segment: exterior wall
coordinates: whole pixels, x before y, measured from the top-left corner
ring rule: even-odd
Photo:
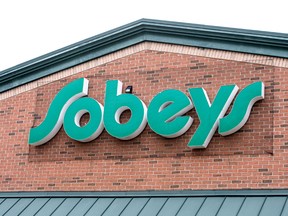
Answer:
[[[288,164],[286,160],[288,155],[287,128],[287,95],[288,75],[287,60],[276,58],[172,45],[149,43],[143,43],[58,73],[2,94],[0,108],[0,120],[2,124],[0,131],[0,191],[112,191],[145,190],[220,189],[248,189],[287,188]],[[50,103],[56,93],[65,85],[75,79],[83,77],[89,79],[89,95],[103,104],[106,80],[117,79],[122,81],[124,86],[133,85],[133,93],[143,100],[147,106],[155,94],[170,88],[179,89],[188,95],[187,88],[205,87],[211,102],[221,85],[237,84],[240,89],[256,81],[263,81],[265,85],[265,99],[256,103],[253,108],[249,120],[241,130],[227,137],[220,136],[216,132],[207,148],[202,150],[192,150],[186,145],[200,123],[194,108],[189,114],[195,119],[193,125],[183,136],[173,139],[166,139],[156,134],[147,126],[139,136],[129,141],[121,141],[112,137],[105,131],[95,140],[89,143],[81,143],[71,140],[62,129],[52,140],[41,146],[36,147],[27,145],[29,129],[40,124],[44,118]],[[127,111],[122,117],[123,121],[130,115]],[[84,117],[83,122],[88,120]]]

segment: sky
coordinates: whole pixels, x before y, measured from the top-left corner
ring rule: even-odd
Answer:
[[[140,19],[144,18],[200,24],[275,32],[288,33],[288,20],[287,3],[283,0],[276,0],[272,1],[264,0],[243,0],[239,1],[225,0],[178,0],[174,1],[164,0],[147,0],[143,1],[131,0],[104,0],[102,1],[92,0],[0,0],[0,72],[8,68],[71,44]]]

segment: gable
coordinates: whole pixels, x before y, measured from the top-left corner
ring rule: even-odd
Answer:
[[[287,59],[278,57],[200,47],[173,43],[153,42],[146,40],[116,51],[111,50],[105,54],[90,60],[85,59],[84,51],[79,53],[79,62],[74,66],[62,62],[67,58],[60,59],[61,53],[56,52],[47,58],[39,57],[39,62],[33,60],[14,71],[10,69],[1,75],[12,80],[1,80],[14,86],[1,93],[0,115],[1,129],[1,147],[0,156],[3,173],[0,177],[2,191],[20,191],[95,190],[99,191],[114,190],[151,190],[249,188],[284,188],[286,184],[284,172],[287,166],[285,162],[287,145],[285,130],[287,126],[285,118],[287,103],[286,95]],[[215,133],[208,148],[204,150],[191,150],[187,145],[200,123],[194,108],[185,115],[193,117],[194,123],[183,136],[172,139],[166,139],[154,133],[148,125],[139,136],[132,140],[122,141],[111,136],[105,131],[96,139],[88,143],[81,143],[69,138],[63,128],[45,145],[35,147],[28,144],[29,130],[39,125],[45,117],[49,104],[60,89],[77,78],[85,78],[90,81],[88,97],[104,102],[106,80],[121,80],[125,87],[133,85],[133,94],[149,105],[154,96],[164,90],[171,88],[179,90],[189,97],[189,88],[204,88],[212,101],[221,85],[237,84],[241,90],[253,82],[261,81],[265,83],[265,100],[258,101],[253,107],[250,118],[241,130],[230,136],[223,137]],[[62,66],[53,72],[45,75],[46,65],[47,69]],[[26,75],[34,78],[24,84],[22,78],[25,80]],[[123,114],[123,121],[129,119],[129,112]],[[88,122],[89,116],[83,118],[83,124]],[[260,52],[262,45],[258,44]],[[63,49],[63,53],[70,51]]]
[[[287,34],[274,33],[227,28],[191,24],[144,19],[137,21],[87,39],[47,54],[23,63],[3,71],[0,74],[0,93],[55,73],[57,72],[80,64],[143,42],[153,42],[180,45],[239,52],[287,58]]]

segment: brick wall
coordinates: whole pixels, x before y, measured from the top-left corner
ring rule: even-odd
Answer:
[[[276,58],[261,57],[241,54],[241,59],[234,58],[238,54],[226,52],[225,56],[214,56],[184,53],[183,48],[176,52],[172,45],[170,50],[159,45],[157,49],[143,49],[60,78],[51,82],[46,79],[38,80],[33,85],[38,87],[2,99],[0,105],[1,136],[0,141],[0,191],[83,191],[163,190],[198,189],[287,188],[288,164],[286,160],[288,153],[287,130],[287,111],[288,99],[287,95],[288,68],[272,63],[279,62]],[[89,81],[89,95],[103,104],[106,79],[120,79],[124,86],[133,85],[133,93],[143,100],[147,106],[155,94],[163,90],[171,88],[178,89],[186,93],[188,88],[205,87],[211,102],[220,86],[230,84],[237,84],[240,90],[254,81],[263,81],[265,85],[265,99],[256,103],[253,108],[249,120],[241,130],[236,133],[226,137],[215,134],[207,149],[192,150],[186,145],[200,123],[194,108],[189,114],[195,119],[193,125],[183,136],[173,139],[166,139],[154,133],[148,126],[138,137],[129,141],[122,141],[112,137],[104,130],[100,137],[89,143],[81,143],[71,140],[62,129],[51,141],[44,145],[36,147],[27,145],[29,129],[40,124],[44,118],[48,107],[55,94],[65,85],[75,79],[85,76]],[[129,111],[121,117],[129,119]],[[218,53],[211,49],[210,53]],[[84,123],[89,118],[83,118]]]

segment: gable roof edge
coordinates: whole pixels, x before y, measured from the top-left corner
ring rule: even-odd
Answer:
[[[83,63],[88,61],[146,41],[173,44],[199,47],[200,48],[205,48],[238,52],[278,57],[284,58],[288,58],[288,34],[259,31],[231,28],[201,25],[176,22],[145,19],[141,19],[81,41],[49,53],[7,69],[0,72],[0,93],[8,90],[60,71]]]

